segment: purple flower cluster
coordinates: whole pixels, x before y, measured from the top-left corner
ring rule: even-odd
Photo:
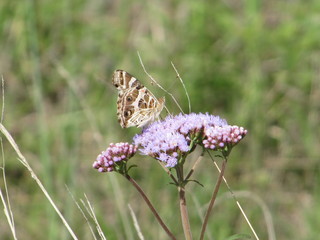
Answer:
[[[204,133],[205,138],[202,142],[205,148],[211,149],[213,150],[222,149],[227,146],[231,146],[231,147],[235,145],[247,134],[247,130],[242,127],[226,125],[227,126],[218,127],[220,126],[205,128]]]
[[[96,160],[93,164],[93,168],[97,168],[99,172],[106,172],[117,171],[117,167],[121,167],[122,164],[129,159],[136,153],[137,147],[128,143],[126,143],[121,142],[115,144],[111,143],[109,147],[104,151],[100,154],[98,156]]]
[[[228,126],[226,120],[220,118],[220,117],[207,114],[198,113],[200,114],[190,113],[192,114],[180,114],[176,116],[169,116],[164,120],[155,122],[144,129],[142,133],[135,136],[134,139],[134,145],[139,146],[142,154],[151,156],[166,163],[166,167],[175,167],[177,164],[180,157],[192,150],[191,147],[191,143],[202,141],[204,138],[204,134],[207,129],[218,127],[222,128],[223,127]]]
[[[183,164],[185,157],[199,145],[207,149],[214,150],[220,150],[230,152],[231,148],[235,145],[247,134],[247,130],[242,127],[229,125],[225,120],[213,115],[200,113],[192,113],[190,114],[181,114],[174,116],[169,116],[162,121],[157,121],[144,128],[141,134],[137,134],[133,139],[133,145],[126,143],[120,143],[112,144],[104,151],[99,155],[92,166],[102,172],[116,171],[122,173],[126,172],[126,161],[134,155],[139,147],[141,154],[150,156],[165,163],[167,167],[174,167],[179,163]]]

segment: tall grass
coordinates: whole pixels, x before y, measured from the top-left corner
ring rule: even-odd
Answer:
[[[320,87],[319,74],[320,24],[318,15],[320,4],[316,0],[304,1],[164,1],[51,1],[28,0],[23,2],[4,0],[0,2],[0,72],[5,78],[6,108],[3,124],[9,131],[76,233],[86,239],[92,239],[90,232],[65,187],[66,184],[77,199],[86,193],[94,206],[99,221],[108,239],[138,239],[126,203],[131,204],[146,239],[165,239],[157,224],[152,224],[152,216],[145,208],[132,188],[116,176],[101,176],[90,168],[97,154],[111,142],[130,140],[139,129],[121,129],[116,120],[116,92],[111,85],[111,73],[119,67],[134,74],[158,96],[165,94],[151,85],[140,64],[136,52],[140,52],[148,72],[175,95],[186,111],[188,107],[185,94],[170,63],[174,63],[184,81],[190,95],[193,112],[208,112],[227,118],[229,122],[245,126],[249,131],[247,138],[232,154],[226,175],[233,190],[247,190],[260,197],[271,210],[278,239],[309,239],[318,236],[319,208],[319,127]],[[68,233],[27,172],[16,160],[16,155],[5,141],[6,174],[17,234],[19,239],[66,239]],[[133,159],[144,171],[143,175],[133,172],[147,193],[155,193],[150,197],[167,223],[179,237],[180,229],[173,204],[177,193],[162,180],[164,176],[156,163],[142,158]],[[218,240],[235,233],[248,233],[249,231],[233,201],[225,200],[219,203],[215,215],[219,221],[209,222],[208,228]],[[261,207],[249,198],[241,200],[262,239],[266,239],[267,233]],[[196,184],[188,189],[198,194],[196,199],[188,200],[202,208],[210,198],[210,190],[205,193]],[[201,165],[198,176],[205,190],[218,174]],[[1,239],[12,239],[9,227],[4,217],[0,221]],[[192,227],[201,221],[195,209],[189,213]],[[168,108],[175,113],[179,112],[174,103],[166,96]]]

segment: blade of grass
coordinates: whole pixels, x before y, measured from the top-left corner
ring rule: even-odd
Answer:
[[[4,189],[6,197],[7,198],[4,197],[2,192],[0,188],[0,190],[1,200],[3,204],[4,208],[4,212],[8,222],[10,228],[14,239],[17,239],[16,235],[14,218],[12,210],[10,201],[9,192],[7,184],[5,168],[5,161],[3,144],[2,135],[0,138],[1,151],[2,155],[2,166],[1,168],[2,172],[2,176],[4,184]],[[4,87],[4,79],[2,75],[1,80],[2,99],[1,118],[1,123],[3,123],[5,106],[5,97],[4,92],[5,94]]]
[[[18,156],[18,160],[27,168],[31,175],[31,176],[36,182],[44,194],[47,199],[58,215],[69,232],[73,239],[78,239],[66,220],[61,213],[49,194],[46,189],[29,164],[27,160],[23,155],[20,150],[18,146],[11,135],[3,125],[4,124],[0,123],[0,130],[9,142],[17,154]]]

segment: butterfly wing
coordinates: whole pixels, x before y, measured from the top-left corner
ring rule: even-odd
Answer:
[[[128,121],[128,123],[127,127],[135,126],[138,127],[142,127],[146,125],[151,122],[155,121],[156,118],[158,118],[164,106],[165,101],[164,97],[158,100],[153,98],[150,98],[150,103],[148,104],[152,103],[152,106],[148,107],[147,103],[142,101],[140,101],[140,105],[143,106],[138,109],[138,110],[134,112]]]
[[[118,120],[121,126],[121,127],[125,128],[134,126],[141,127],[154,120],[158,117],[164,106],[164,98],[157,100],[149,90],[141,84],[139,80],[138,80],[130,74],[122,70],[116,70],[113,75],[112,83],[119,91],[117,103],[117,112]]]
[[[116,70],[113,75],[112,82],[113,85],[117,88],[119,92],[123,92],[129,89],[133,88],[137,88],[139,89],[144,87],[140,82],[139,80],[134,77],[129,73],[126,72],[122,70]]]

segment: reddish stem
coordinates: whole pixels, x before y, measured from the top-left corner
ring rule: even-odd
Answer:
[[[226,158],[225,158],[222,163],[222,165],[219,177],[218,177],[216,185],[210,202],[205,217],[202,227],[201,231],[200,240],[203,240],[205,231],[207,226],[208,220],[213,207],[215,201],[217,196],[218,191],[220,187],[224,174],[224,173],[226,166],[227,161]]]
[[[182,223],[183,228],[185,237],[186,240],[191,240],[192,238],[192,237],[189,220],[185,196],[185,190],[183,187],[179,187],[178,189],[179,191],[179,195],[180,211],[181,215]]]
[[[175,236],[172,233],[165,224],[162,220],[161,218],[146,195],[145,194],[144,192],[135,180],[128,175],[126,175],[128,174],[124,175],[128,181],[130,181],[133,185],[138,191],[150,209],[154,215],[161,226],[172,240],[176,240]]]

